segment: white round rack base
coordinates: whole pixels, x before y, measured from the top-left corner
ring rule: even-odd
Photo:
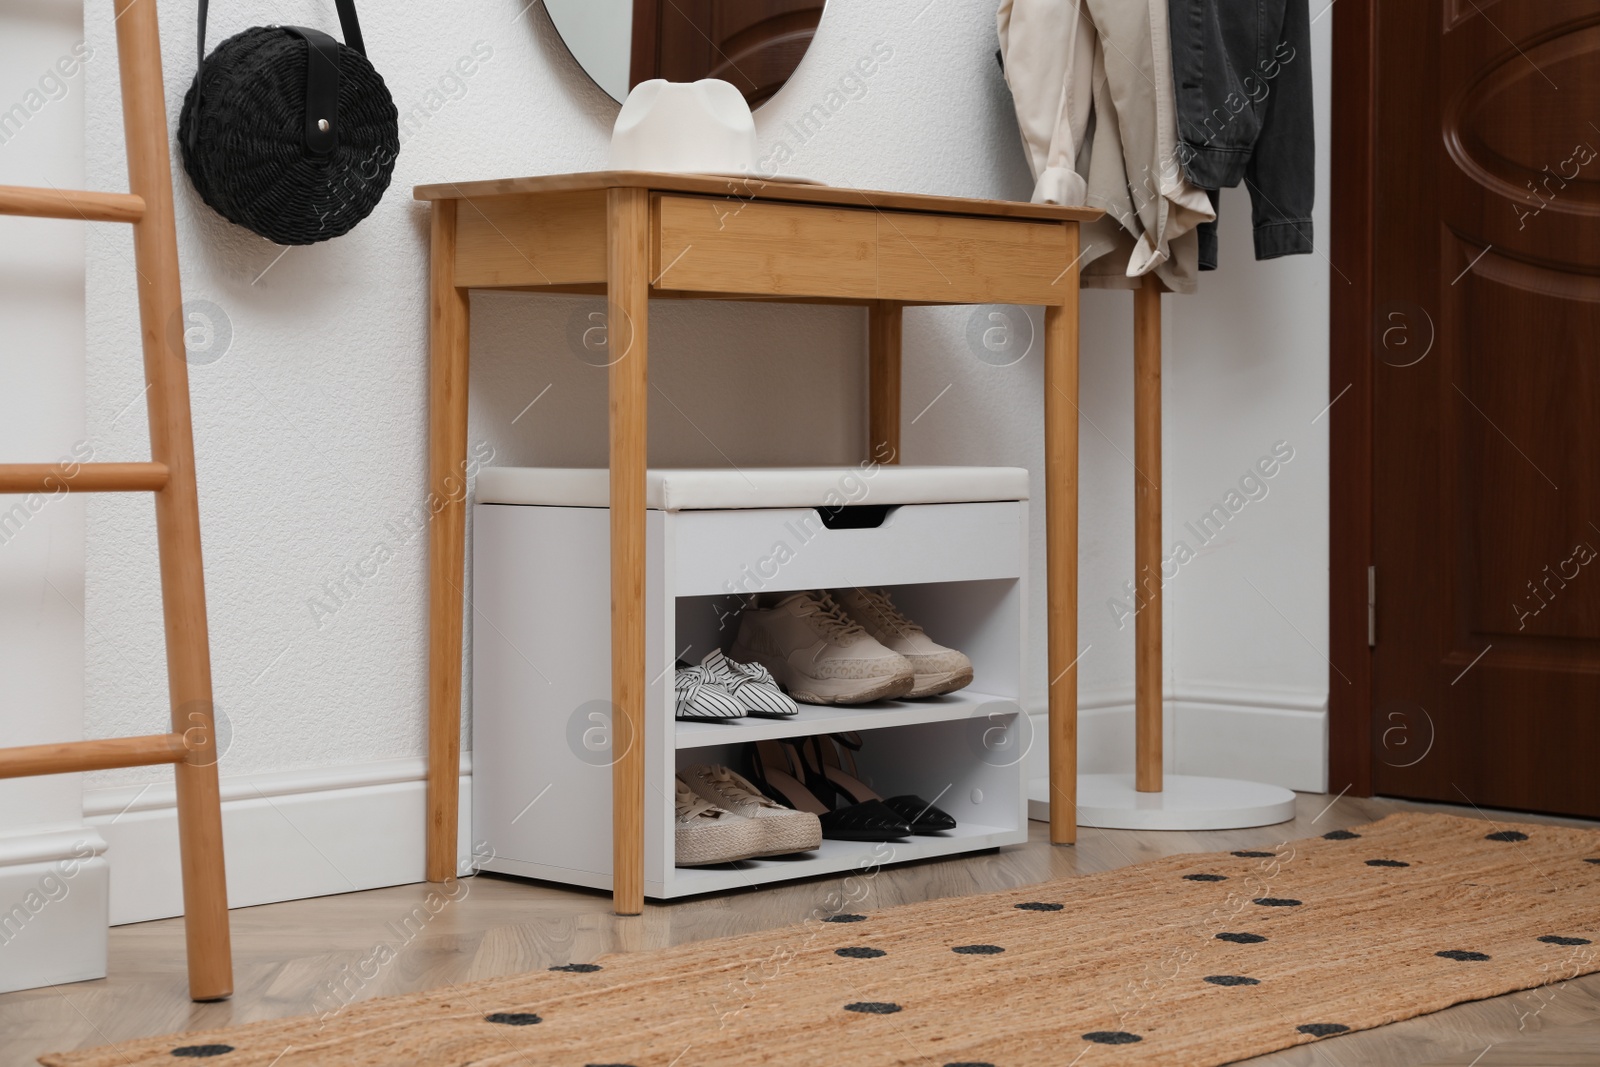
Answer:
[[[1271,825],[1295,818],[1295,793],[1279,786],[1228,779],[1168,774],[1164,775],[1162,793],[1138,793],[1132,774],[1094,774],[1078,776],[1077,824],[1097,828],[1182,831],[1232,829]],[[1029,818],[1042,821],[1049,819],[1048,780],[1041,778],[1029,782]]]

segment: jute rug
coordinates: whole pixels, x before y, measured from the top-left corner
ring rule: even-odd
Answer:
[[[49,1067],[123,1067],[202,1059],[228,1067],[459,1065],[935,1065],[1215,1065],[1439,1010],[1455,1003],[1561,982],[1600,966],[1600,832],[1530,825],[1510,829],[1443,815],[1397,814],[1370,825],[1259,851],[1180,856],[1001,893],[936,901],[859,914],[833,914],[770,932],[696,943],[353,1005],[331,1019],[292,1019],[43,1057]]]

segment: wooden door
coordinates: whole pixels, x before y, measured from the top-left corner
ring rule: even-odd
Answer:
[[[1600,4],[1592,0],[1408,0],[1376,4],[1372,264],[1372,528],[1376,608],[1371,731],[1374,787],[1379,793],[1482,806],[1600,817],[1600,125]]]
[[[634,28],[630,87],[650,78],[689,81],[710,77],[736,84],[753,108],[771,96],[788,80],[806,52],[822,15],[824,0],[635,0]]]

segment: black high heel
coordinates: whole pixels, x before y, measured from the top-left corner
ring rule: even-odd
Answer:
[[[775,741],[763,741],[747,746],[751,781],[770,799],[796,810],[810,812],[818,816],[824,837],[829,839],[878,842],[899,840],[912,833],[911,825],[893,810],[880,802],[850,803],[840,807],[825,801],[797,777],[805,772],[796,744],[787,740],[781,745]],[[830,801],[835,798],[836,790],[825,790]]]
[[[878,801],[906,821],[914,834],[933,834],[955,829],[958,823],[952,816],[917,796],[908,794],[883,799],[859,779],[853,753],[863,748],[859,733],[851,732],[807,739],[815,749],[817,767],[814,772],[808,759],[805,763],[808,784],[817,792],[814,778],[819,779],[849,803]],[[849,764],[847,772],[841,761],[840,752]]]

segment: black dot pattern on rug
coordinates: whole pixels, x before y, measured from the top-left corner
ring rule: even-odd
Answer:
[[[853,946],[836,949],[835,954],[841,957],[856,959],[867,959],[883,957],[887,954],[884,950],[861,946]]]
[[[1579,946],[1592,944],[1591,940],[1583,938],[1554,935],[1545,935],[1536,939],[1543,943],[1565,946]]]
[[[958,954],[971,955],[990,955],[1002,953],[1006,950],[999,946],[987,944],[973,944],[952,947],[952,951]]]
[[[496,1012],[485,1016],[484,1021],[492,1023],[514,1026],[525,1026],[537,1024],[542,1022],[542,1018],[536,1014],[530,1013]]]
[[[1083,1034],[1083,1039],[1096,1044],[1117,1045],[1132,1044],[1142,1040],[1141,1036],[1127,1032],[1119,1031],[1096,1031]]]
[[[1459,961],[1472,961],[1476,962],[1487,961],[1491,959],[1489,955],[1481,952],[1465,950],[1447,950],[1434,953],[1437,957]]]
[[[1332,1023],[1311,1023],[1301,1025],[1296,1028],[1298,1032],[1317,1037],[1324,1037],[1347,1032],[1351,1029],[1344,1024]]]
[[[823,921],[831,923],[851,923],[865,921],[866,916],[857,914],[843,913],[825,917]]]
[[[1407,862],[1388,859],[1372,859],[1365,861],[1367,866],[1374,867],[1397,868],[1405,868],[1411,865]]]
[[[1352,831],[1340,829],[1328,832],[1322,835],[1323,839],[1336,841],[1357,839],[1363,836]]]
[[[1263,898],[1254,898],[1253,903],[1266,907],[1291,907],[1300,906],[1303,902],[1297,899],[1287,898],[1261,897]]]
[[[1262,935],[1245,932],[1223,932],[1215,935],[1215,939],[1237,944],[1257,944],[1266,942],[1268,938]]]
[[[1232,975],[1212,975],[1203,977],[1205,982],[1220,986],[1251,986],[1260,984],[1260,980],[1244,976]]]
[[[600,965],[589,963],[577,963],[571,964],[559,965],[550,967],[549,970],[555,972],[580,973],[591,973],[599,971],[602,969]]]
[[[1218,882],[1226,880],[1226,876],[1209,873],[1197,873],[1182,876],[1186,880],[1201,882]]]
[[[226,1044],[205,1044],[177,1047],[172,1049],[170,1054],[175,1057],[186,1058],[203,1058],[223,1055],[235,1051],[234,1047]]]
[[[1276,853],[1267,851],[1249,850],[1231,852],[1233,856],[1241,858],[1269,858],[1274,857]]]
[[[585,1067],[634,1067],[634,1065],[628,1064],[586,1064]]]
[[[1513,830],[1506,830],[1491,833],[1485,836],[1484,840],[1500,842],[1516,842],[1528,840],[1528,835],[1524,832]]]
[[[1016,904],[1014,907],[1019,910],[1046,912],[1050,912],[1061,911],[1065,905],[1059,903],[1041,902],[1025,902]]]
[[[985,1062],[974,1062],[964,1061],[960,1062],[945,1063],[944,1067],[994,1067],[993,1064]]]
[[[859,1013],[885,1015],[897,1013],[902,1010],[901,1006],[887,1002],[852,1002],[844,1006],[844,1010]]]
[[[1585,863],[1600,865],[1600,857],[1591,857],[1589,858],[1585,858]]]

